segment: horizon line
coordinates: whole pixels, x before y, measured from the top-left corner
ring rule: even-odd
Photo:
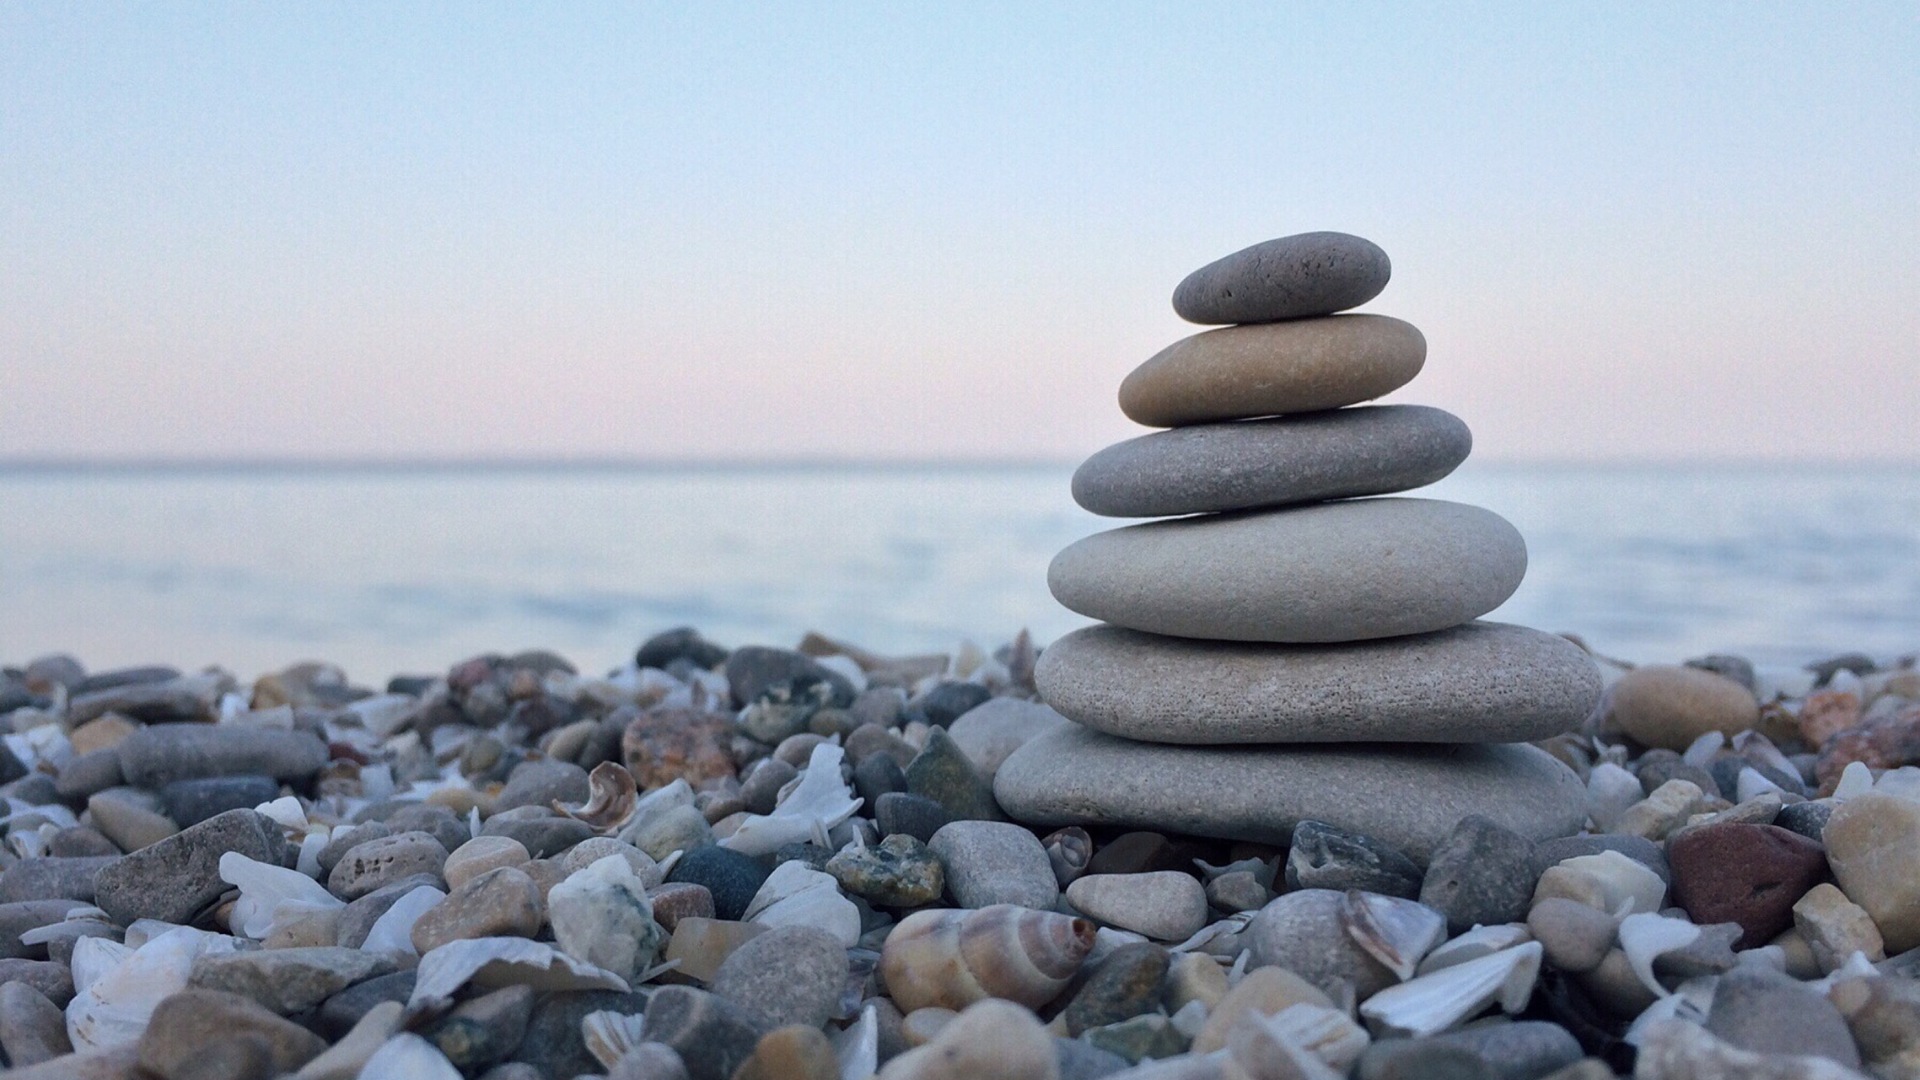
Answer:
[[[475,455],[436,456],[154,455],[34,455],[0,456],[0,474],[150,473],[177,474],[214,472],[303,473],[373,472],[378,473],[590,471],[623,472],[702,472],[838,470],[853,471],[944,471],[1066,469],[1079,464],[1074,458],[1045,456],[896,458],[847,455],[660,457],[637,455]],[[1476,463],[1501,467],[1634,469],[1686,467],[1707,468],[1761,467],[1799,469],[1920,467],[1920,456],[1808,457],[1712,455],[1655,457],[1488,456]]]

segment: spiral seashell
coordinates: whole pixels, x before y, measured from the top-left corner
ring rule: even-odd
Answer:
[[[586,823],[602,833],[612,832],[631,819],[635,812],[638,800],[636,783],[630,771],[620,764],[609,761],[597,765],[589,774],[590,795],[588,801],[578,808],[570,807],[555,799],[551,805],[558,812]]]
[[[984,998],[1003,998],[1036,1010],[1059,994],[1076,974],[1093,947],[1096,929],[1090,921],[1060,914],[1002,904],[976,910],[932,909],[911,914],[892,930],[883,947],[880,968],[890,995],[903,1014],[930,1005],[959,1011]]]
[[[1069,826],[1056,831],[1042,841],[1059,886],[1064,889],[1083,874],[1090,861],[1093,848],[1091,837],[1085,829],[1077,826]]]

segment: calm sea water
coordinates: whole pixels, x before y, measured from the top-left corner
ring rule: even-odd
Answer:
[[[246,676],[306,658],[332,659],[365,683],[402,671],[437,671],[470,654],[538,646],[555,649],[589,670],[619,664],[648,633],[690,623],[725,644],[791,644],[809,628],[887,652],[950,648],[965,638],[992,648],[1026,626],[1043,642],[1086,622],[1053,603],[1043,582],[1048,559],[1067,542],[1112,524],[1079,511],[1068,496],[1069,467],[958,467],[97,470],[0,469],[0,662],[17,664],[46,651],[70,651],[94,668],[157,661],[188,667],[217,663]],[[1600,651],[1637,660],[1675,660],[1709,651],[1739,651],[1767,663],[1798,663],[1847,649],[1889,656],[1920,649],[1920,469],[1891,467],[1543,467],[1472,463],[1423,494],[1480,504],[1507,516],[1528,539],[1532,566],[1520,591],[1492,617],[1585,636]]]

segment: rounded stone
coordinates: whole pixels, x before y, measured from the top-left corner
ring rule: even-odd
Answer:
[[[1686,911],[1693,922],[1700,925],[1727,922],[1739,923],[1744,933],[1735,947],[1748,948],[1764,944],[1793,924],[1793,905],[1828,873],[1828,854],[1817,842],[1775,826],[1743,823],[1727,823],[1692,828],[1668,841],[1666,854],[1672,871],[1672,902]]]
[[[1759,719],[1758,703],[1751,690],[1724,676],[1697,668],[1655,665],[1629,671],[1610,688],[1611,716],[1619,728],[1646,746],[1682,751],[1702,735],[1715,731],[1730,735],[1752,728]]]
[[[1335,409],[1378,398],[1409,383],[1423,367],[1427,342],[1418,329],[1403,321],[1380,315],[1344,315],[1293,322],[1229,327],[1193,335],[1171,344],[1128,374],[1119,389],[1119,405],[1127,417],[1148,427],[1173,427]]]
[[[947,889],[962,908],[983,908],[1002,903],[1042,910],[1051,910],[1060,896],[1058,884],[1045,849],[1034,834],[1021,826],[1003,822],[957,821],[943,826],[934,834],[928,846],[943,865]]]
[[[1531,840],[1574,834],[1585,823],[1584,789],[1575,773],[1546,753],[1528,745],[1191,747],[1134,743],[1072,724],[1029,741],[1003,764],[996,778],[996,797],[1015,819],[1035,826],[1104,825],[1153,828],[1177,833],[1285,845],[1299,821],[1309,818],[1373,837],[1424,863],[1464,816],[1477,813]]]
[[[1501,623],[1477,621],[1434,633],[1353,643],[1306,645],[1224,642],[1160,636],[1107,625],[1077,629],[1043,651],[1034,674],[1042,694],[1055,710],[1086,726],[1137,740],[1180,743],[1425,742],[1531,741],[1575,729],[1590,714],[1601,693],[1600,672],[1582,649],[1558,635]]]
[[[1058,602],[1083,615],[1140,631],[1182,637],[1246,642],[1330,643],[1427,633],[1457,626],[1487,613],[1511,596],[1526,570],[1526,547],[1517,529],[1489,510],[1457,503],[1412,498],[1382,498],[1147,523],[1098,533],[1072,544],[1052,559],[1048,585]]]
[[[711,984],[711,992],[745,1010],[758,1013],[772,1026],[802,1024],[818,1028],[833,1014],[848,973],[847,951],[833,935],[811,926],[780,926],[745,942],[722,962]]]
[[[419,831],[409,831],[367,841],[348,850],[329,873],[327,884],[330,891],[343,899],[352,900],[365,895],[384,885],[421,873],[440,875],[449,854],[431,834]]]
[[[1853,797],[1837,807],[1822,833],[1834,877],[1849,900],[1866,910],[1881,933],[1889,954],[1920,947],[1920,874],[1914,873],[1914,852],[1920,849],[1920,802],[1879,791]]]
[[[489,870],[504,866],[522,866],[531,860],[531,855],[523,844],[509,837],[497,836],[481,836],[469,841],[447,856],[441,870],[448,887],[456,889],[470,880]]]
[[[1066,890],[1066,900],[1077,910],[1097,921],[1158,940],[1180,942],[1199,931],[1208,921],[1208,906],[1204,888],[1193,876],[1175,870],[1136,874],[1089,874],[1074,880]]]
[[[1448,475],[1469,455],[1472,439],[1466,424],[1444,410],[1411,404],[1341,409],[1241,422],[1197,425],[1152,433],[1107,447],[1086,460],[1072,476],[1072,497],[1089,512],[1113,517],[1155,517],[1249,509],[1399,492],[1430,484]]]
[[[1391,263],[1383,249],[1364,238],[1333,231],[1317,231],[1263,241],[1216,260],[1189,274],[1175,289],[1172,303],[1177,314],[1188,321],[1203,324],[1257,323],[1327,314],[1362,305],[1379,294],[1390,280]]]
[[[1344,916],[1346,893],[1322,889],[1304,889],[1280,896],[1261,910],[1248,925],[1246,932],[1254,966],[1276,965],[1295,974],[1336,1000],[1349,985],[1360,1001],[1396,982],[1393,972],[1368,953],[1349,932]]]

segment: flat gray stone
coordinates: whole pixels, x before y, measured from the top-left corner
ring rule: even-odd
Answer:
[[[1114,825],[1286,846],[1298,821],[1311,819],[1370,836],[1424,863],[1464,816],[1477,813],[1533,841],[1576,833],[1585,822],[1584,787],[1572,771],[1545,752],[1523,744],[1246,747],[1192,747],[1134,743],[1072,724],[1029,741],[1003,764],[996,778],[996,797],[1015,819],[1034,826]]]
[[[1283,643],[1330,643],[1427,633],[1461,625],[1494,609],[1512,595],[1525,573],[1528,553],[1517,529],[1489,510],[1457,503],[1413,498],[1382,498],[1143,523],[1082,538],[1055,556],[1048,570],[1048,586],[1059,603],[1083,615],[1140,631],[1190,638]]]
[[[122,926],[142,917],[185,924],[231,887],[219,877],[219,858],[229,850],[274,866],[291,862],[283,828],[272,820],[248,808],[225,812],[102,867],[95,876],[96,904]]]
[[[279,780],[303,780],[318,772],[328,762],[328,747],[317,737],[307,732],[235,725],[168,723],[142,728],[116,744],[122,771],[128,784],[155,790],[175,781],[229,775],[263,775]]]
[[[1379,294],[1390,280],[1391,266],[1387,253],[1373,242],[1343,232],[1321,231],[1293,235],[1261,242],[1219,259],[1187,275],[1173,293],[1173,308],[1182,319],[1201,324],[1254,323],[1329,314],[1364,304]]]
[[[1218,329],[1182,338],[1145,361],[1124,379],[1119,391],[1119,406],[1130,419],[1149,427],[1170,427],[1335,409],[1378,398],[1412,381],[1424,364],[1427,343],[1418,329],[1403,321],[1380,315],[1341,315],[1324,318]]]
[[[1528,742],[1575,729],[1590,714],[1602,692],[1599,672],[1583,650],[1562,637],[1510,624],[1476,621],[1436,633],[1329,645],[1282,645],[1173,638],[1104,625],[1073,631],[1044,650],[1035,671],[1042,696],[1060,713],[1088,727],[1138,740],[1189,744],[1339,742]]]
[[[1469,455],[1473,437],[1464,422],[1440,409],[1414,405],[1385,405],[1339,409],[1258,420],[1197,425],[1152,433],[1109,446],[1086,460],[1072,476],[1073,498],[1089,512],[1113,517],[1154,517],[1239,510],[1392,493],[1428,485],[1450,474]]]
[[[1045,849],[1031,831],[1007,822],[957,821],[941,827],[927,845],[943,865],[947,890],[961,908],[979,909],[999,904],[1012,904],[1038,910],[1052,910],[1061,894]]]

